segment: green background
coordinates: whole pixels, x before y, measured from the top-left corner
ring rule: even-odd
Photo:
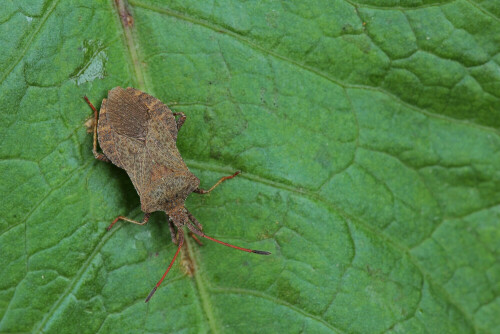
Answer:
[[[72,333],[500,333],[500,2],[493,0],[180,1],[130,0],[126,7],[135,24],[124,26],[119,14],[125,4],[113,1],[2,1],[0,12],[0,194],[0,333]],[[81,97],[86,94],[97,107],[114,86],[132,86],[152,94],[189,117],[179,134],[178,147],[188,166],[206,189],[222,176],[240,170],[244,173],[205,196],[191,195],[185,205],[201,221],[208,235],[245,247],[272,251],[267,257],[239,252],[208,241],[201,248],[190,238],[181,258],[151,301],[143,302],[175,253],[163,212],[155,213],[146,227],[121,223],[108,234],[104,228],[119,214],[142,219],[138,196],[123,170],[92,158],[92,139],[84,124],[92,113]]]

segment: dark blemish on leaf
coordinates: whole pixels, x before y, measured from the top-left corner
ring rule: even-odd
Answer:
[[[342,32],[345,34],[352,34],[354,31],[354,29],[352,25],[350,24],[345,24],[342,28]]]
[[[128,6],[125,0],[115,0],[115,3],[122,23],[124,27],[129,28],[127,27],[132,27],[134,24],[134,20],[128,8]]]

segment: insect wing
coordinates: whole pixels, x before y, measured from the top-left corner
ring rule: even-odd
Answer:
[[[158,180],[158,170],[170,173],[178,171],[183,172],[189,171],[177,149],[173,133],[177,134],[177,129],[175,125],[175,120],[169,109],[158,100],[149,95],[130,88],[126,90],[116,86],[109,94],[108,98],[101,108],[101,118],[99,126],[103,129],[107,129],[111,131],[100,131],[99,136],[103,138],[101,145],[104,153],[118,166],[125,169],[141,199],[141,204],[144,196],[151,188],[151,183]]]
[[[143,141],[145,141],[147,134],[149,121],[150,117],[147,106],[139,101],[136,97],[120,87],[117,87],[109,92],[107,103],[107,118],[112,128],[117,134]]]

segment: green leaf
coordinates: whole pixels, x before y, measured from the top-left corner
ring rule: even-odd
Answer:
[[[497,0],[416,1],[412,0],[258,1],[82,1],[3,1],[0,11],[0,124],[0,193],[0,333],[137,333],[500,333],[500,33],[500,6]],[[240,246],[271,251],[268,257],[236,251],[208,241],[201,248],[190,237],[181,257],[149,303],[143,301],[164,272],[175,251],[164,212],[155,213],[145,227],[121,222],[109,233],[104,228],[119,214],[141,220],[139,199],[124,170],[92,158],[92,137],[84,126],[92,111],[81,98],[86,94],[97,107],[114,86],[132,86],[152,94],[189,118],[179,133],[178,149],[206,189],[221,177],[241,169],[242,175],[223,184],[208,196],[191,195],[185,205],[199,219],[208,235]]]

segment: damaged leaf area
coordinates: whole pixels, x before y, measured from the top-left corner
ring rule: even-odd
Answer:
[[[119,0],[83,1],[7,1],[0,10],[0,129],[0,193],[0,333],[136,333],[500,333],[500,8],[495,0],[420,1],[326,0],[296,2]],[[155,213],[145,227],[120,222],[108,233],[104,229],[118,214],[141,220],[139,197],[123,169],[93,159],[91,134],[86,133],[91,111],[81,97],[86,94],[97,107],[112,87],[133,87],[151,94],[188,117],[178,136],[178,149],[204,189],[239,169],[243,174],[223,184],[207,196],[189,195],[186,206],[202,224],[206,235],[245,247],[272,251],[267,258],[236,251],[208,241],[201,247],[190,237],[177,262],[149,304],[144,299],[165,270],[176,249],[171,240],[165,213]]]

